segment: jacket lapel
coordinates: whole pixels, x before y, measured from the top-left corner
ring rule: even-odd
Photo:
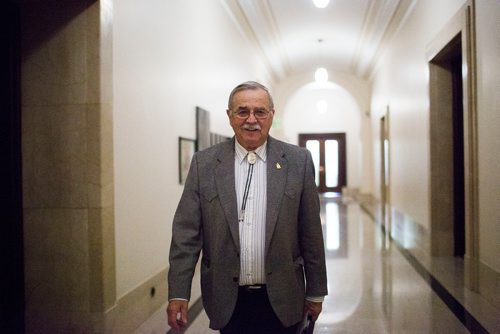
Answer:
[[[235,187],[234,158],[234,138],[230,141],[228,141],[226,145],[222,145],[222,147],[217,158],[219,163],[215,169],[215,181],[217,190],[227,223],[229,224],[231,234],[237,249],[239,251],[240,247],[239,238],[238,215],[236,194]]]
[[[266,235],[265,252],[268,253],[269,246],[273,235],[279,213],[280,205],[285,189],[288,164],[284,154],[282,145],[271,137],[268,137],[267,175],[267,201],[266,224]]]

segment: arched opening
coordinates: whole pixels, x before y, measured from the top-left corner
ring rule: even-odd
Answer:
[[[342,134],[345,138],[345,145],[347,184],[349,188],[359,189],[365,181],[363,175],[364,162],[370,158],[365,152],[363,142],[367,132],[362,130],[367,126],[363,122],[365,118],[361,110],[360,102],[342,85],[330,81],[324,84],[308,83],[297,85],[288,91],[287,96],[279,113],[279,131],[283,139],[294,144],[299,144],[299,134]],[[322,167],[318,164],[316,171]]]

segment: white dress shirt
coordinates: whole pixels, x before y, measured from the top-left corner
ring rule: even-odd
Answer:
[[[237,196],[238,214],[238,218],[243,218],[239,223],[239,232],[241,253],[240,255],[241,267],[239,285],[265,284],[265,237],[267,193],[267,184],[266,161],[267,153],[266,146],[267,142],[253,151],[257,155],[257,159],[253,167],[253,171],[248,191],[248,196],[245,207],[244,216],[240,217],[241,213],[245,189],[250,165],[247,159],[248,151],[244,148],[235,139],[235,187]]]

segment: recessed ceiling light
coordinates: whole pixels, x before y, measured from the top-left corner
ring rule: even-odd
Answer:
[[[329,4],[330,0],[313,0],[314,5],[318,8],[324,8]]]

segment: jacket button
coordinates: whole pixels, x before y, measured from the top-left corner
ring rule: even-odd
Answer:
[[[233,277],[233,282],[238,282],[238,277]]]

